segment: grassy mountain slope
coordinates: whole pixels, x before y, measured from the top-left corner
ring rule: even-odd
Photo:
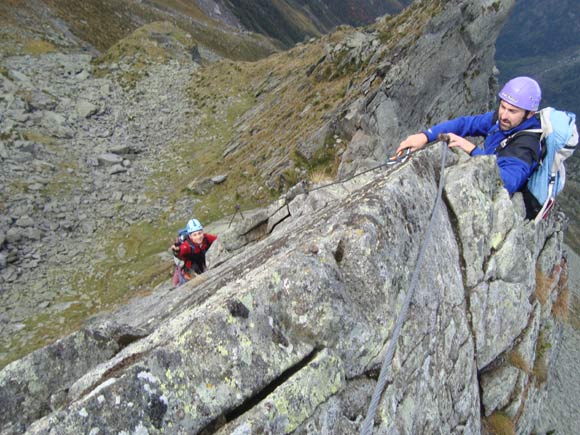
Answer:
[[[261,58],[284,46],[289,47],[309,36],[318,36],[343,23],[358,25],[369,23],[377,16],[402,10],[411,0],[390,0],[377,3],[369,0],[343,0],[339,1],[319,0],[227,0],[224,5],[237,17],[244,28],[257,33],[250,33],[230,26],[207,15],[194,0],[153,0],[145,2],[134,0],[5,0],[0,5],[0,50],[3,54],[24,53],[29,52],[31,43],[36,45],[35,50],[63,49],[76,48],[69,43],[72,37],[79,46],[104,52],[114,44],[144,24],[159,21],[169,21],[192,35],[195,41],[224,57],[237,60],[253,60]],[[61,32],[67,37],[54,37]]]
[[[26,46],[32,41],[46,41],[60,50],[77,49],[77,46],[71,46],[70,40],[75,37],[78,46],[103,52],[144,24],[159,21],[169,21],[192,35],[195,41],[223,57],[241,60],[254,60],[265,56],[279,49],[279,43],[261,35],[240,31],[213,20],[203,13],[194,3],[181,0],[156,0],[148,2],[142,2],[134,0],[30,0],[16,1],[10,0],[0,5],[0,45],[4,39],[6,48],[2,50],[3,54],[20,54],[26,52]],[[68,38],[58,36],[66,33]]]
[[[225,5],[230,13],[237,17],[243,27],[257,33],[249,33],[232,27],[219,20],[219,16],[213,19],[193,0],[153,0],[145,2],[134,0],[22,0],[7,0],[0,5],[0,45],[3,39],[12,40],[10,52],[14,52],[14,47],[21,46],[17,53],[27,52],[24,48],[28,40],[49,42],[61,50],[70,45],[64,38],[54,38],[52,34],[62,32],[75,37],[79,45],[102,52],[144,24],[159,21],[169,21],[192,35],[195,41],[224,57],[239,60],[253,60],[264,57],[283,46],[288,47],[310,36],[318,36],[341,24],[361,25],[372,22],[377,16],[402,11],[412,0],[388,0],[377,2],[370,0],[267,0],[226,0]],[[22,35],[22,29],[28,29],[28,35]]]
[[[259,33],[272,36],[280,40],[287,46],[291,46],[294,42],[302,40],[306,35],[317,36],[321,34],[321,29],[318,28],[304,12],[296,8],[292,8],[285,0],[229,0],[229,4],[233,12],[245,27]]]
[[[171,170],[163,169],[158,176],[168,178],[156,184],[166,187],[168,192],[179,186],[183,186],[223,172],[229,173],[228,180],[203,197],[204,206],[198,209],[200,220],[211,221],[234,213],[237,205],[247,208],[263,205],[300,180],[315,181],[321,178],[331,178],[336,172],[342,142],[332,129],[320,130],[329,123],[351,102],[362,95],[370,93],[381,81],[380,75],[373,76],[379,64],[345,62],[345,53],[340,51],[332,56],[328,54],[329,47],[344,46],[355,29],[344,25],[333,33],[308,44],[299,44],[289,51],[278,53],[256,62],[238,62],[224,61],[205,66],[193,76],[190,97],[202,104],[208,120],[207,126],[200,131],[212,131],[209,143],[196,138],[189,143],[183,143],[174,155],[200,155],[200,163],[193,175],[183,160],[175,157]],[[434,11],[423,6],[409,8],[402,14],[385,19],[372,27],[384,41],[384,58],[388,58],[391,52],[400,51],[423,27]],[[313,135],[321,130],[323,144],[307,159],[302,152],[302,144],[313,140]],[[183,179],[169,178],[167,174],[183,173]],[[370,76],[375,77],[365,89],[361,86]],[[238,101],[236,109],[232,111],[232,101]],[[408,31],[410,25],[414,32]]]

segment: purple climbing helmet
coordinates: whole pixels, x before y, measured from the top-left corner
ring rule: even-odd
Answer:
[[[541,89],[538,83],[532,78],[524,76],[520,76],[512,79],[507,82],[498,94],[501,99],[519,108],[530,111],[537,111],[539,107],[541,99]]]

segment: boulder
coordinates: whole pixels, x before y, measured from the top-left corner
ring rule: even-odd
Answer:
[[[123,158],[117,154],[113,153],[102,153],[97,156],[98,162],[106,166],[111,166],[118,165],[122,164],[123,160]]]
[[[94,115],[99,111],[99,107],[89,101],[85,100],[80,100],[77,104],[75,109],[76,113],[79,118],[88,118]]]

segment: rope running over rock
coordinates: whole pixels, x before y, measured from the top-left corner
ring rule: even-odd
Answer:
[[[378,380],[373,393],[366,417],[362,424],[360,434],[363,435],[372,435],[374,421],[377,408],[385,387],[388,374],[393,358],[396,345],[401,332],[402,327],[405,321],[412,297],[416,288],[420,270],[421,270],[426,249],[429,244],[438,215],[437,211],[442,195],[447,146],[447,144],[444,140],[442,155],[441,166],[437,196],[432,211],[431,216],[422,244],[414,271],[412,277],[411,282],[395,324],[391,339],[382,365]]]
[[[345,183],[355,178],[376,170],[385,167],[398,165],[407,161],[411,154],[411,150],[407,150],[399,155],[397,155],[382,163],[357,173],[345,178],[309,189],[306,187],[308,183],[304,180],[300,182],[304,187],[304,193],[306,194],[335,185]],[[228,228],[230,228],[236,215],[239,213],[244,220],[244,218],[239,204],[236,205],[236,210],[231,218]],[[287,197],[282,205],[271,214],[275,214],[284,207],[288,207],[289,200]]]

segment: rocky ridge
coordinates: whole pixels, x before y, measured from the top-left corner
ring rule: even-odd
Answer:
[[[255,222],[273,229],[266,238],[251,244],[251,250],[232,256],[233,240],[248,232],[248,220],[239,220],[215,246],[210,271],[173,292],[164,286],[111,314],[95,318],[82,330],[7,366],[0,374],[3,431],[8,434],[95,433],[112,430],[130,433],[289,433],[298,434],[331,433],[356,434],[359,430],[392,329],[394,319],[404,297],[435,200],[440,146],[417,155],[400,167],[377,174],[369,174],[285,201],[285,214],[277,203]],[[445,175],[444,200],[434,210],[438,217],[412,306],[405,323],[375,423],[378,433],[494,433],[508,426],[518,433],[532,433],[539,421],[538,410],[546,394],[548,372],[560,333],[565,291],[561,215],[537,226],[524,220],[523,200],[518,194],[511,200],[501,183],[495,161],[452,158]]]
[[[224,250],[213,263],[216,270],[174,293],[163,286],[109,316],[97,318],[76,333],[9,366],[1,373],[3,421],[7,431],[24,431],[36,419],[31,431],[89,431],[110,425],[108,412],[95,410],[108,402],[119,427],[139,431],[209,430],[217,433],[271,425],[270,430],[311,433],[339,428],[354,434],[373,383],[392,319],[384,316],[401,298],[433,194],[437,159],[429,152],[394,175],[364,178],[305,196],[298,187],[271,208],[238,215],[234,230],[228,230],[230,218],[217,227]],[[175,153],[155,151],[189,127],[171,121],[172,115],[194,127],[196,134],[222,141],[216,152],[225,159],[247,155],[270,170],[251,180],[250,189],[292,181],[291,174],[311,175],[283,150],[269,160],[252,152],[252,138],[262,141],[264,113],[279,115],[289,128],[298,112],[304,132],[284,138],[307,159],[328,148],[335,149],[340,176],[380,163],[398,137],[422,124],[450,115],[455,109],[482,110],[494,94],[492,36],[511,6],[458,1],[444,7],[438,2],[421,2],[400,18],[386,19],[375,28],[356,32],[346,27],[319,43],[301,44],[281,60],[305,62],[306,88],[301,74],[290,75],[278,67],[252,81],[253,105],[238,91],[212,102],[203,93],[213,85],[192,61],[151,65],[126,89],[110,78],[131,71],[132,61],[108,65],[112,76],[96,77],[94,68],[83,74],[87,58],[72,56],[72,68],[90,95],[110,86],[116,106],[100,105],[97,97],[69,112],[65,109],[83,98],[60,83],[54,109],[29,110],[24,106],[7,125],[9,150],[4,157],[13,169],[27,156],[15,143],[38,142],[37,157],[51,163],[61,142],[80,164],[56,173],[72,177],[71,192],[81,200],[62,202],[82,211],[82,197],[104,189],[111,196],[90,212],[106,211],[119,188],[115,217],[94,226],[94,242],[118,224],[142,229],[143,222],[187,218],[196,199],[147,195],[161,186],[143,185],[141,175],[157,174],[170,166]],[[561,306],[562,223],[556,219],[537,229],[521,221],[521,199],[508,200],[491,162],[454,163],[446,182],[447,197],[438,234],[445,235],[422,284],[449,283],[433,302],[429,291],[417,296],[418,311],[406,328],[399,373],[384,403],[401,404],[376,424],[408,433],[441,427],[475,433],[482,427],[478,403],[484,403],[486,424],[516,425],[524,433],[535,426],[551,355],[544,343],[556,343],[559,329],[555,307]],[[194,99],[181,108],[191,115],[185,119],[145,97],[167,93],[178,107],[185,88],[174,74],[182,69],[193,76]],[[56,236],[94,252],[120,264],[128,253],[130,240],[115,244],[113,251],[85,242],[76,230],[64,237],[57,214]],[[46,280],[31,292],[3,292],[8,307],[2,320],[14,336],[24,328],[14,307],[26,306],[25,297],[41,295]],[[236,121],[231,138],[207,128],[206,118],[222,116],[238,100],[251,109]],[[245,84],[246,66],[226,62],[205,71]],[[13,86],[26,72],[17,69],[34,58],[7,58],[16,75],[3,68],[3,84],[24,100]],[[96,305],[94,293],[73,302],[42,302],[42,309],[58,314],[69,308]],[[14,191],[27,212],[47,200],[39,180],[40,190]],[[304,101],[300,109],[279,103],[288,84],[298,84]],[[438,399],[443,417],[435,422],[421,411],[434,411],[427,391],[449,391],[449,401]],[[69,57],[55,54],[39,57],[60,77]],[[300,409],[307,396],[316,410],[301,421],[282,409]],[[7,244],[12,268],[35,257]],[[355,325],[374,337],[362,343],[338,325]],[[304,386],[304,378],[329,386],[320,400]],[[85,137],[86,131],[100,131],[98,119],[106,119],[112,135]],[[198,399],[170,386],[191,379]],[[90,181],[86,190],[75,190],[76,173],[105,182]],[[215,191],[237,179],[231,165],[228,177],[215,177]],[[66,327],[66,318],[38,322],[41,329]],[[341,87],[343,99],[331,100],[320,89]],[[77,137],[101,147],[75,150],[71,143]],[[184,147],[194,160],[216,151]],[[28,228],[36,220],[9,220],[9,228]],[[427,376],[431,373],[453,374],[470,383],[461,391],[459,379]],[[245,347],[238,348],[240,335],[265,346]],[[333,111],[309,98],[309,94],[338,105]],[[73,229],[90,222],[92,214],[75,221],[70,213]],[[268,62],[248,67],[253,73],[277,64]],[[142,131],[164,139],[138,142]],[[426,400],[417,406],[408,382]],[[163,123],[136,116],[140,113],[164,117]],[[361,304],[359,311],[344,307],[353,300]],[[191,181],[187,161],[178,167]],[[123,201],[126,193],[138,196],[142,201]],[[117,163],[124,169],[115,175],[107,172]],[[123,414],[140,402],[138,413]],[[232,354],[242,365],[229,366]],[[248,404],[271,398],[254,409]],[[19,209],[7,200],[9,214]],[[505,292],[513,306],[505,310]],[[32,366],[44,374],[29,376]],[[210,371],[214,382],[201,382]],[[249,243],[256,258],[242,248]],[[13,188],[29,182],[22,176]],[[37,71],[41,83],[52,82]],[[296,227],[306,230],[294,240]],[[118,142],[131,144],[127,149],[117,148]],[[22,410],[25,397],[33,406]],[[40,123],[45,111],[55,113]],[[418,110],[427,101],[430,112]],[[221,330],[230,337],[210,335]],[[451,305],[452,321],[444,314]],[[61,261],[52,251],[47,258]],[[208,355],[190,351],[204,348]],[[93,427],[83,427],[85,416]],[[189,372],[190,366],[207,372]],[[286,262],[296,257],[295,268]],[[481,238],[493,231],[492,240]],[[467,18],[466,26],[454,25]],[[212,193],[201,197],[206,204]]]

